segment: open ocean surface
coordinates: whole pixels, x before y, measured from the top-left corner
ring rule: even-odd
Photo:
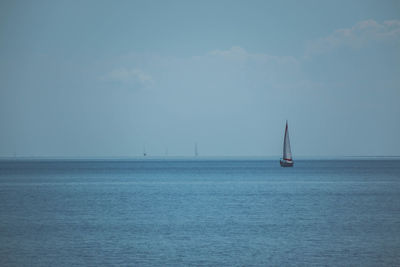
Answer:
[[[25,161],[0,161],[0,266],[176,266],[182,265],[209,266],[285,266],[289,265],[312,266],[328,265],[337,266],[400,266],[400,160],[296,160],[294,168],[280,168],[279,161],[257,160],[199,160],[167,160]]]

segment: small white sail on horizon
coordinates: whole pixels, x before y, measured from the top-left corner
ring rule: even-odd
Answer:
[[[292,155],[291,150],[289,136],[288,123],[286,120],[285,134],[284,138],[283,151],[283,157],[281,161],[280,160],[280,165],[283,167],[292,167],[293,165]]]
[[[286,160],[292,160],[292,155],[290,146],[289,133],[288,127],[288,123],[286,121],[285,135],[284,139],[283,154],[283,159]]]

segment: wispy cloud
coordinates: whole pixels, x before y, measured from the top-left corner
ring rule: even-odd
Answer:
[[[138,87],[146,87],[152,85],[154,82],[152,76],[137,68],[130,69],[124,68],[121,68],[113,70],[104,76],[103,75],[103,80],[106,81],[119,83],[125,86],[129,86],[137,88]]]
[[[229,49],[225,50],[214,50],[208,53],[209,57],[210,56],[220,57],[228,60],[245,61],[250,61],[265,62],[283,64],[293,64],[297,65],[298,61],[294,57],[288,56],[273,56],[268,54],[262,53],[251,53],[239,46],[234,46]]]
[[[306,49],[306,56],[324,53],[339,47],[345,46],[355,48],[359,48],[373,42],[385,41],[386,42],[400,41],[400,20],[391,20],[380,23],[374,20],[366,20],[359,22],[350,28],[339,29],[327,36],[310,42],[309,43]]]

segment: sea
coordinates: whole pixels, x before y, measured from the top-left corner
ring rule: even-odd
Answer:
[[[380,159],[296,160],[294,168],[281,168],[278,160],[252,159],[192,159],[55,160],[0,160],[0,266],[400,266],[400,159]]]

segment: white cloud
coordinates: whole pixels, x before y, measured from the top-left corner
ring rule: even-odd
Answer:
[[[221,74],[216,78],[211,73],[209,80],[213,82],[221,82],[225,79],[227,88],[257,88],[265,90],[276,88],[280,85],[296,81],[301,78],[301,64],[297,59],[291,56],[277,56],[264,53],[257,53],[251,52],[239,46],[234,46],[225,50],[214,50],[209,52],[202,56],[197,57],[197,62],[204,62],[208,69],[202,71],[203,75],[207,74],[208,72]]]
[[[112,71],[103,77],[103,80],[120,83],[124,85],[133,86],[138,87],[136,86],[144,87],[152,85],[154,82],[152,76],[137,68],[130,69],[124,68],[120,68]]]
[[[400,20],[395,20],[385,21],[382,23],[377,22],[374,20],[366,20],[359,22],[350,28],[340,29],[336,30],[331,34],[323,38],[320,38],[309,43],[306,51],[306,55],[309,56],[314,54],[318,54],[330,51],[335,48],[343,46],[358,48],[372,42],[387,41],[400,41]]]
[[[227,50],[214,50],[208,53],[208,55],[213,56],[222,57],[227,58],[244,60],[248,58],[249,57],[249,53],[244,49],[242,47],[236,46],[234,46]]]
[[[209,57],[210,56],[220,57],[229,60],[244,61],[248,61],[265,62],[281,64],[291,64],[298,65],[298,61],[294,57],[288,56],[274,56],[262,53],[251,53],[241,47],[237,46],[234,46],[227,50],[214,50],[208,53]]]

